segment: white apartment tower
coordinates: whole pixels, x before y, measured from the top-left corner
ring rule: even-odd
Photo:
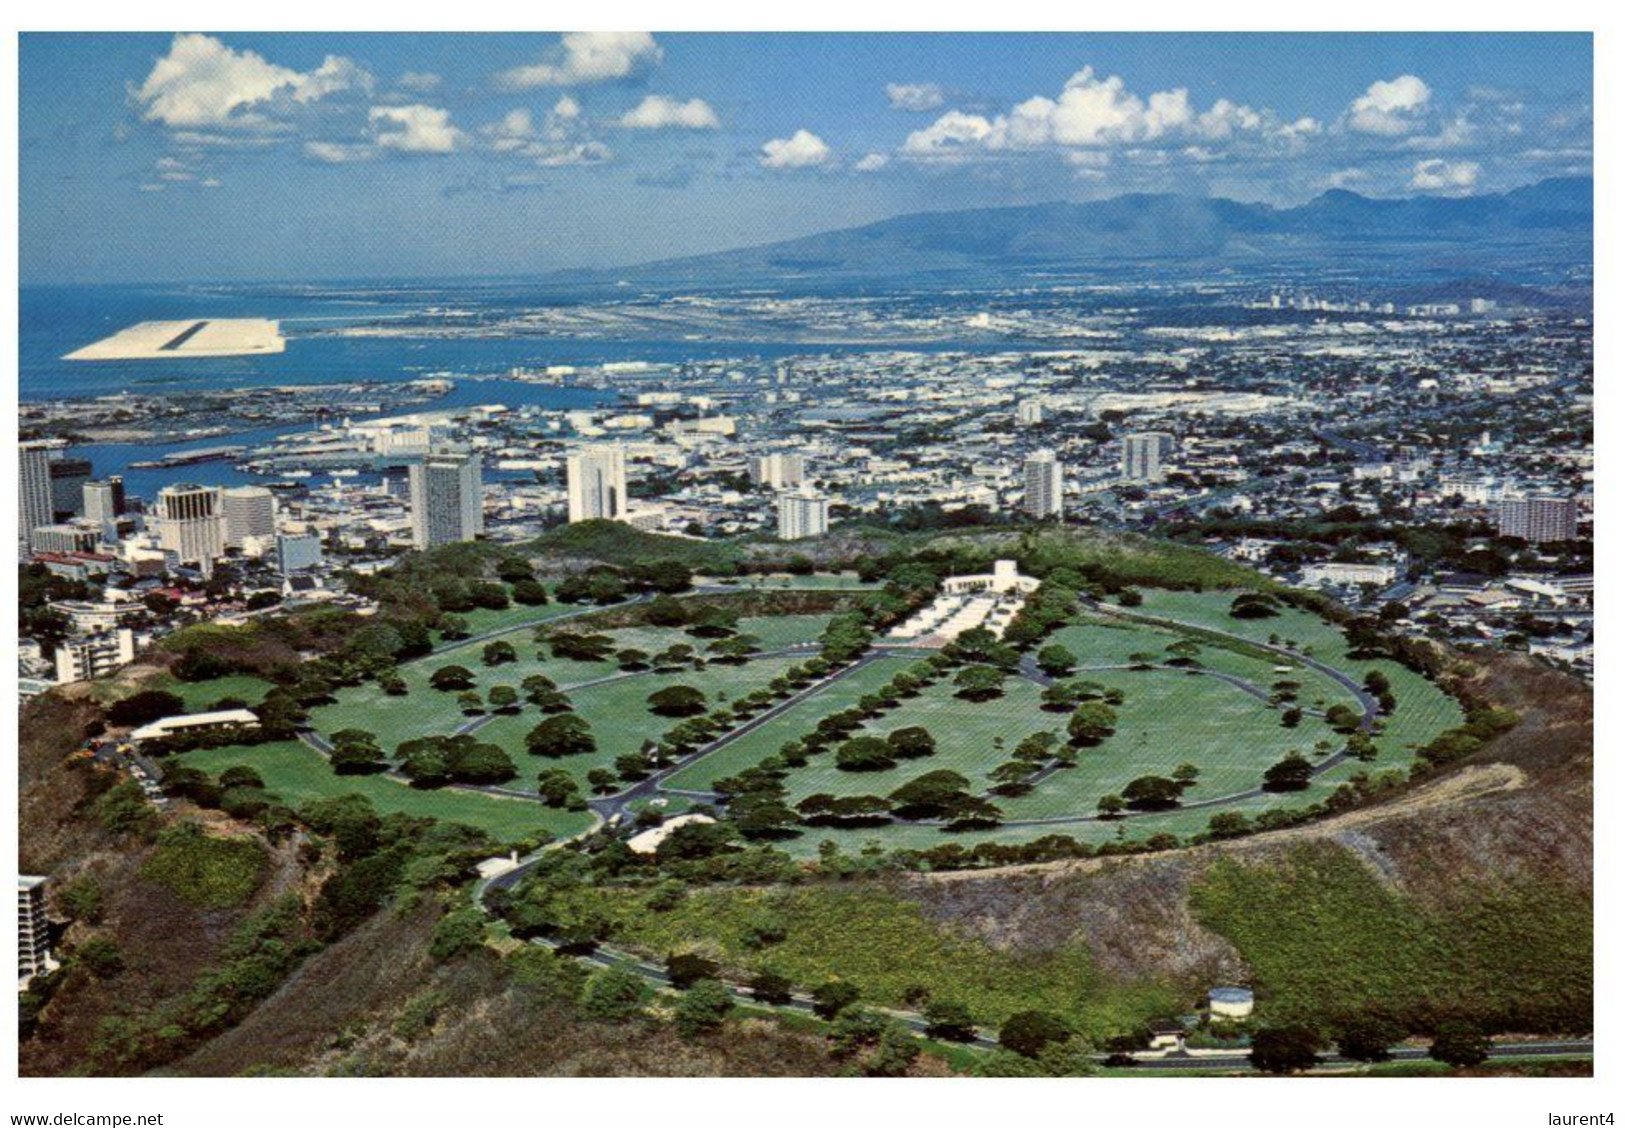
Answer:
[[[1504,537],[1515,537],[1534,544],[1577,539],[1578,501],[1571,497],[1536,496],[1532,497],[1503,499],[1500,503],[1498,513],[1498,533]]]
[[[135,657],[135,643],[133,631],[127,627],[120,627],[67,640],[58,647],[54,656],[57,683],[64,684],[90,680],[115,671],[133,662]]]
[[[59,966],[50,954],[50,937],[46,906],[46,878],[41,876],[18,876],[18,936],[19,988],[25,987],[34,976],[54,970]]]
[[[225,489],[222,493],[222,506],[225,544],[229,548],[242,550],[246,538],[254,537],[274,538],[276,506],[272,491],[262,486],[243,486]]]
[[[1063,512],[1064,469],[1051,450],[1039,450],[1028,456],[1023,465],[1024,491],[1023,509],[1029,516],[1039,519],[1060,516]]]
[[[51,465],[54,453],[61,451],[63,444],[58,440],[42,440],[20,443],[19,448],[19,540],[27,544],[33,529],[54,523],[54,512]]]
[[[778,536],[780,540],[796,540],[824,535],[828,530],[828,515],[829,499],[804,486],[801,490],[780,493],[778,499]]]
[[[1141,432],[1125,435],[1122,441],[1121,478],[1126,481],[1160,481],[1164,473],[1163,459],[1172,452],[1174,443],[1173,435],[1163,432]]]
[[[1028,399],[1020,402],[1017,407],[1017,422],[1024,426],[1034,426],[1042,424],[1044,420],[1043,401],[1036,399]]]
[[[776,491],[790,489],[801,485],[805,479],[805,460],[801,454],[775,453],[756,457],[752,460],[751,477],[755,483],[769,486]]]
[[[409,472],[411,518],[414,548],[424,550],[445,544],[473,540],[484,532],[481,465],[478,454],[448,452],[432,455],[411,465]]]
[[[608,445],[581,449],[570,454],[567,460],[568,518],[570,523],[596,519],[621,520],[627,515],[628,503],[625,451],[621,446]]]
[[[166,553],[172,553],[183,564],[196,564],[208,570],[224,551],[221,491],[218,487],[208,487],[192,484],[178,484],[160,489],[157,499],[160,544]]]

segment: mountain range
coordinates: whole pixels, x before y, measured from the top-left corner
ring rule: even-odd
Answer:
[[[1462,197],[1373,198],[1335,189],[1293,208],[1172,194],[1130,194],[1104,200],[916,213],[771,244],[618,269],[615,278],[650,284],[781,284],[829,282],[881,283],[1015,279],[1059,274],[1087,276],[1126,271],[1190,274],[1254,269],[1343,267],[1422,282],[1476,273],[1522,283],[1555,282],[1590,275],[1594,182],[1588,177],[1552,178],[1504,193]]]

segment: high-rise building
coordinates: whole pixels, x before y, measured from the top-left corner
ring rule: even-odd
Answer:
[[[46,892],[47,878],[40,876],[18,876],[18,935],[19,987],[25,986],[34,976],[52,971],[58,966],[50,952],[50,931],[46,906]]]
[[[473,540],[484,532],[481,465],[478,454],[462,452],[443,452],[410,465],[410,505],[414,547],[423,550],[445,544]]]
[[[1174,448],[1174,436],[1164,432],[1141,432],[1125,435],[1122,442],[1121,476],[1124,481],[1160,481],[1165,473],[1164,460],[1171,456]]]
[[[207,571],[224,552],[221,488],[184,483],[162,488],[157,496],[157,514],[160,544],[166,553],[173,554],[181,564],[195,564]]]
[[[21,443],[19,447],[19,541],[27,545],[33,528],[53,524],[54,510],[51,471],[52,456],[62,450],[64,444],[59,440],[38,440]]]
[[[798,490],[780,493],[778,497],[778,536],[780,540],[796,540],[824,535],[828,530],[828,498],[805,486]]]
[[[1024,491],[1023,509],[1028,515],[1037,519],[1044,519],[1063,514],[1064,469],[1051,450],[1039,450],[1028,456],[1023,465]]]
[[[1500,501],[1498,515],[1498,531],[1501,536],[1519,538],[1533,544],[1577,539],[1578,501],[1572,497],[1537,496],[1524,498],[1510,498]]]
[[[92,464],[88,459],[64,457],[52,459],[49,468],[51,482],[53,515],[56,520],[66,520],[83,514],[83,486],[92,478]]]
[[[104,525],[109,525],[126,512],[126,499],[122,476],[114,475],[104,479],[85,482],[82,489],[83,513],[86,519]]]
[[[278,534],[275,539],[275,559],[277,570],[284,575],[317,567],[321,564],[323,556],[321,537],[315,533],[298,534]]]
[[[56,681],[61,684],[90,680],[115,671],[133,662],[135,655],[134,633],[130,628],[120,627],[66,640],[55,651]]]
[[[620,520],[628,510],[627,481],[624,449],[617,445],[582,448],[570,454],[567,460],[568,518],[571,523],[594,519]]]
[[[36,527],[30,532],[29,547],[34,554],[65,554],[94,552],[102,538],[102,530],[97,526],[86,523],[60,523]]]
[[[1042,424],[1044,417],[1043,404],[1041,400],[1033,399],[1028,399],[1020,402],[1017,407],[1017,422],[1024,426],[1034,426]]]
[[[751,466],[751,478],[755,483],[765,485],[775,490],[785,490],[801,485],[805,477],[805,460],[801,454],[774,453],[753,458]]]
[[[262,486],[242,486],[223,489],[221,496],[221,506],[224,525],[224,539],[227,547],[242,550],[246,537],[274,537],[276,505],[272,491]]]

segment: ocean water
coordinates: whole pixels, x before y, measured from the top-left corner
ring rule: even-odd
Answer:
[[[351,338],[310,336],[320,329],[406,315],[439,306],[496,310],[568,305],[629,296],[608,286],[581,287],[533,282],[370,283],[312,285],[92,285],[23,287],[19,295],[19,397],[23,402],[121,393],[209,391],[269,384],[322,384],[355,380],[407,381],[435,373],[466,377],[436,407],[487,403],[567,409],[613,400],[614,393],[585,388],[541,386],[501,379],[512,368],[568,364],[586,366],[637,360],[672,363],[727,358],[775,359],[793,354],[886,351],[908,346],[924,351],[978,350],[1003,351],[1019,346],[1010,340],[822,345],[746,338],[678,339],[515,339]],[[281,320],[288,345],[283,353],[256,357],[79,362],[63,361],[63,355],[139,321],[261,316]],[[130,469],[129,464],[188,448],[260,443],[295,428],[251,431],[179,444],[101,444],[76,450],[91,459],[97,475],[122,473],[131,492],[150,498],[159,486],[181,479],[225,486],[255,480],[223,462],[154,470]]]
[[[569,410],[613,400],[614,393],[589,388],[543,386],[497,378],[512,368],[634,360],[671,361],[751,354],[777,355],[794,351],[785,346],[683,341],[462,340],[311,337],[312,330],[400,315],[434,305],[476,303],[497,307],[579,301],[584,294],[550,296],[519,287],[443,285],[378,286],[361,283],[351,287],[74,286],[26,287],[20,291],[19,396],[23,401],[147,392],[230,389],[270,384],[321,384],[356,380],[404,382],[433,373],[483,377],[457,381],[453,392],[433,403],[437,408],[493,403]],[[69,362],[63,355],[139,321],[212,317],[280,318],[288,343],[284,353],[257,357],[93,362]],[[97,475],[123,473],[129,491],[150,498],[160,486],[183,479],[215,486],[255,481],[225,461],[165,469],[130,469],[130,463],[188,449],[233,444],[255,445],[299,427],[252,430],[178,444],[99,444],[75,449],[91,459]]]

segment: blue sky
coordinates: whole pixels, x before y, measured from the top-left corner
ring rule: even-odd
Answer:
[[[564,267],[624,264],[764,242],[920,210],[1098,198],[1134,191],[1178,191],[1292,205],[1336,186],[1376,195],[1495,192],[1553,175],[1590,174],[1592,157],[1591,39],[1584,35],[1132,35],[723,35],[615,33],[436,35],[186,33],[182,35],[23,35],[20,52],[22,281],[235,280],[531,274]]]

